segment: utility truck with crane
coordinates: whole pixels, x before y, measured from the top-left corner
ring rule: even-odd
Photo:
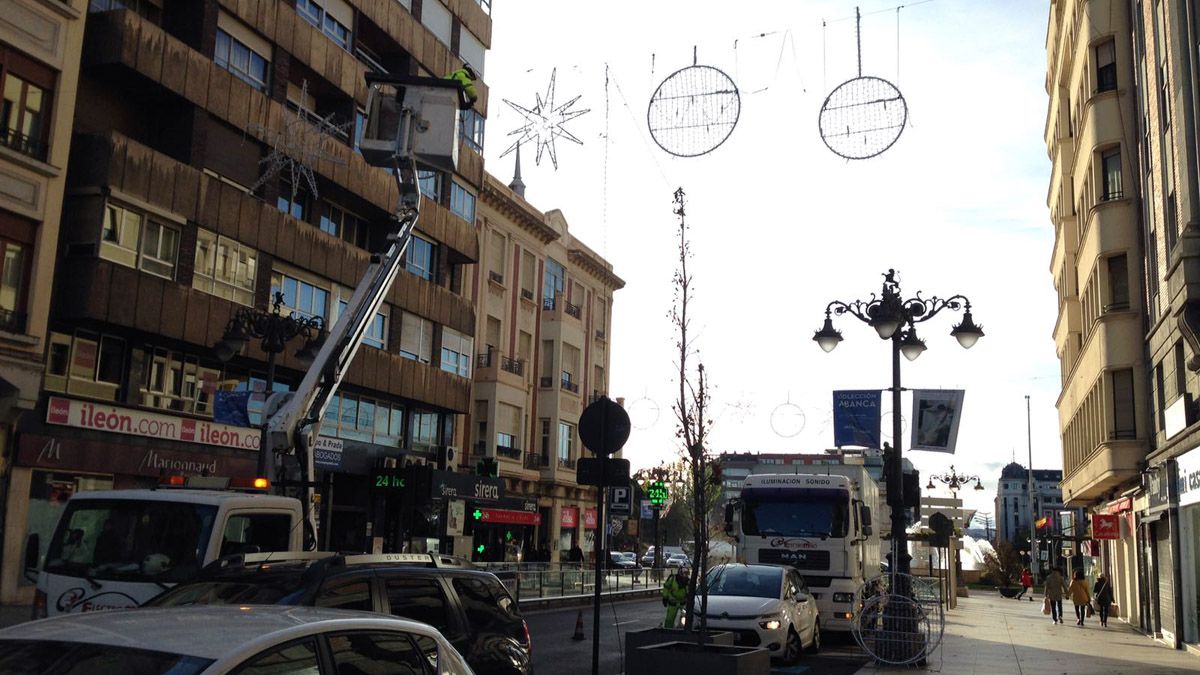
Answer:
[[[371,254],[370,264],[346,306],[324,338],[312,364],[294,391],[273,393],[266,401],[260,448],[265,475],[234,480],[210,477],[171,477],[173,486],[204,489],[142,489],[76,493],[70,500],[48,546],[43,565],[37,535],[31,535],[26,548],[26,575],[37,574],[34,616],[137,606],[175,583],[182,581],[223,555],[317,548],[315,451],[324,414],[400,270],[420,212],[417,166],[454,172],[458,164],[459,110],[470,106],[467,88],[460,80],[370,74],[366,76],[369,87],[368,117],[360,147],[366,163],[391,170],[399,190],[398,211],[390,221],[385,250]],[[241,487],[259,494],[230,490]]]

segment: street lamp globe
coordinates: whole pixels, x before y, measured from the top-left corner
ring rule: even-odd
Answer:
[[[833,328],[831,318],[827,317],[821,330],[816,331],[813,338],[826,353],[832,352],[843,339],[840,332]]]
[[[974,346],[979,339],[985,335],[982,328],[974,323],[971,312],[968,309],[964,314],[963,321],[959,324],[953,327],[951,334],[959,343],[963,348],[968,349]]]
[[[915,361],[927,348],[924,342],[917,336],[915,328],[910,328],[904,336],[900,344],[900,352],[910,361]]]

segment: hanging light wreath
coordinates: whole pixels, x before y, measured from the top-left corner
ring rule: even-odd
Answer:
[[[895,144],[906,126],[907,118],[907,106],[904,98],[896,85],[882,78],[862,75],[861,16],[856,8],[856,31],[858,55],[858,73],[856,77],[842,83],[831,92],[823,103],[819,118],[819,127],[822,140],[832,152],[846,159],[867,159],[879,155]]]
[[[740,117],[740,93],[732,79],[720,69],[706,65],[697,65],[694,51],[694,64],[673,73],[662,81],[650,100],[647,112],[647,122],[652,137],[657,145],[671,155],[684,158],[695,157],[710,153],[725,142],[732,133]]]

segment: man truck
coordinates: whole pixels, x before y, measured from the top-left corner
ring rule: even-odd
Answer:
[[[814,473],[792,474],[752,474],[746,477],[740,496],[728,505],[726,511],[727,530],[736,537],[739,562],[787,565],[796,569],[803,575],[817,603],[822,631],[850,631],[863,583],[880,574],[880,538],[872,524],[872,516],[879,512],[879,489],[863,466],[845,465],[804,467]]]

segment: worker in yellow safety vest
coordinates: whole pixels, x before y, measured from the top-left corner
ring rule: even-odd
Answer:
[[[465,110],[470,108],[476,101],[479,96],[473,81],[478,77],[476,73],[469,64],[464,64],[464,66],[444,78],[450,80],[456,80],[461,84],[466,100],[460,103],[460,107]]]
[[[667,610],[663,626],[667,628],[674,628],[679,608],[685,604],[688,584],[688,574],[685,568],[681,568],[666,580],[662,588],[663,603]]]

